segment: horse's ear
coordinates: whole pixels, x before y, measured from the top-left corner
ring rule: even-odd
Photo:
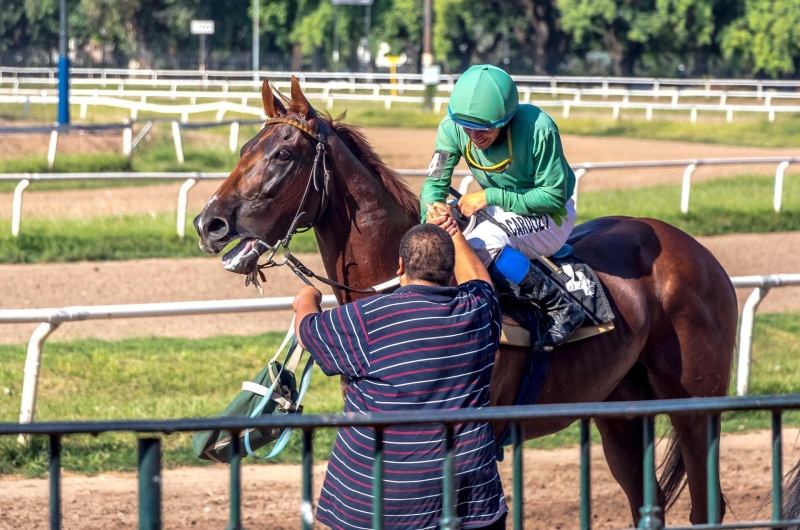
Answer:
[[[285,114],[286,110],[280,99],[273,93],[270,85],[268,79],[264,79],[262,86],[262,99],[265,115],[270,118],[274,118]]]
[[[302,92],[299,82],[295,76],[292,76],[291,81],[291,99],[292,103],[291,107],[293,111],[297,112],[302,115],[307,119],[310,119],[316,117],[316,113]]]

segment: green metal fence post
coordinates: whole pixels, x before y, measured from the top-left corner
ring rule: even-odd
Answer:
[[[655,447],[654,418],[646,415],[643,419],[644,449],[643,467],[644,475],[644,506],[640,509],[641,517],[638,528],[648,530],[660,530],[664,527],[660,516],[661,509],[657,504],[657,497],[656,493],[657,489],[655,455]]]
[[[523,487],[523,438],[521,425],[518,423],[511,423],[511,433],[513,449],[513,530],[523,530],[524,526],[524,510]]]
[[[140,438],[138,442],[138,475],[139,497],[139,530],[160,530],[162,517],[161,510],[161,440],[156,438]]]
[[[302,490],[301,519],[302,530],[311,530],[314,524],[313,501],[313,447],[312,443],[313,429],[303,429],[302,434]]]
[[[226,530],[238,530],[242,529],[241,520],[241,457],[240,434],[238,431],[231,431],[230,434],[231,443],[229,445],[230,463],[230,482],[229,486],[230,490],[230,520]]]
[[[373,522],[372,526],[373,530],[382,530],[384,527],[384,485],[383,481],[384,475],[384,456],[383,429],[379,428],[374,428],[374,450],[373,473]]]
[[[454,430],[452,425],[445,425],[445,457],[443,469],[444,474],[443,481],[443,516],[440,522],[440,530],[459,530],[460,524],[455,509],[455,452]]]
[[[707,428],[707,508],[708,512],[707,519],[708,524],[720,524],[720,501],[721,497],[720,493],[719,474],[719,443],[720,435],[719,416],[714,414],[706,416]]]
[[[591,469],[590,465],[591,451],[591,446],[590,431],[591,419],[585,418],[580,420],[580,526],[581,530],[591,530]]]
[[[773,475],[772,479],[773,483],[772,496],[772,518],[773,522],[779,521],[783,518],[782,509],[783,499],[782,476],[782,411],[778,410],[772,412],[772,469]]]
[[[60,461],[61,441],[59,436],[52,434],[49,438],[49,474],[50,496],[49,500],[50,514],[50,526],[51,530],[60,530],[61,526],[61,468]]]

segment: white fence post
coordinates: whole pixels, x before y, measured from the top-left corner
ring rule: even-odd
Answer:
[[[588,170],[584,168],[580,168],[574,172],[575,176],[575,184],[574,191],[572,199],[573,199],[575,209],[577,210],[578,204],[579,185],[582,177],[586,174]]]
[[[188,205],[188,192],[196,185],[197,181],[195,178],[190,178],[184,182],[180,189],[179,195],[177,217],[177,233],[179,238],[183,239],[185,235],[185,228],[186,216]]]
[[[744,305],[741,320],[739,334],[738,369],[737,370],[737,396],[743,396],[748,394],[749,378],[752,350],[752,343],[755,313],[758,306],[770,289],[766,287],[757,287],[748,298]]]
[[[56,156],[57,147],[58,139],[58,130],[53,130],[50,137],[50,141],[47,158],[48,160],[48,168],[53,169]]]
[[[239,126],[240,127],[239,121],[234,121],[231,123],[231,127],[229,141],[229,148],[232,153],[235,153],[238,148]]]
[[[782,191],[785,171],[789,166],[791,162],[785,161],[780,163],[776,170],[775,178],[774,195],[773,205],[775,213],[779,213],[781,209],[782,197]]]
[[[691,164],[686,167],[683,176],[681,195],[681,212],[684,214],[688,214],[691,182],[691,176],[696,168],[696,164]]]
[[[29,186],[30,182],[28,179],[22,179],[15,188],[13,199],[12,214],[12,236],[16,237],[19,235],[22,211],[23,195],[24,190]]]
[[[122,151],[124,156],[130,157],[132,153],[132,125],[130,121],[126,120],[125,122],[128,126],[124,129],[123,128]]]
[[[183,164],[184,162],[184,155],[182,145],[181,135],[180,130],[180,124],[176,121],[172,121],[172,134],[175,148],[176,152],[176,156],[178,163]]]
[[[60,325],[56,323],[43,322],[36,328],[29,341],[24,369],[24,376],[19,423],[32,423],[34,418],[38,389],[38,384],[42,354],[44,344],[48,336]],[[24,443],[27,438],[21,435],[17,438],[20,443]]]

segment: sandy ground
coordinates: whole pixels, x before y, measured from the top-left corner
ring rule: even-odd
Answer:
[[[141,214],[176,210],[180,182],[175,184],[99,190],[78,190],[55,192],[35,192],[35,183],[25,195],[23,224],[25,216],[52,219]],[[562,144],[571,163],[669,159],[721,158],[733,157],[798,155],[798,149],[765,149],[703,144],[618,138],[600,138],[565,136]],[[435,140],[435,130],[383,129],[365,129],[369,139],[391,167],[406,169],[427,168]],[[592,170],[581,182],[581,190],[585,191],[639,187],[669,183],[680,184],[683,167],[642,170]],[[775,164],[763,166],[739,166],[699,167],[692,176],[694,181],[729,177],[749,173],[768,175],[774,172]],[[191,192],[189,204],[190,211],[199,211],[219,186],[220,181],[200,182]],[[13,194],[4,192],[0,197],[0,218],[10,218]],[[102,137],[87,136],[80,148],[92,150],[92,142],[108,142]],[[408,178],[408,182],[418,194],[424,178]],[[0,141],[0,159],[4,150],[20,143],[11,136],[6,147]],[[200,137],[197,142],[208,141],[206,137]],[[462,160],[461,169],[467,169]],[[69,150],[65,143],[64,152]]]
[[[113,304],[222,299],[259,297],[258,291],[252,287],[244,288],[244,277],[225,272],[217,258],[198,258],[180,260],[158,259],[113,262],[22,265],[0,265],[0,309],[57,307],[79,305]],[[228,334],[246,335],[285,330],[291,319],[291,311],[203,316],[126,319],[70,323],[62,326],[49,340],[66,340],[84,337],[112,339],[135,336],[175,336],[200,337]],[[800,245],[800,233],[726,235],[699,239],[715,254],[729,273],[733,276],[797,272],[795,254]],[[759,312],[800,311],[800,288],[788,287],[772,290],[760,306]],[[267,271],[268,281],[265,287],[265,296],[293,296],[301,286],[299,280],[284,267]],[[21,324],[0,326],[0,343],[22,343],[28,340],[36,324]],[[301,260],[313,270],[321,273],[324,269],[318,255],[300,255]],[[740,305],[749,294],[750,290],[739,290]],[[323,286],[323,293],[331,292]]]
[[[579,513],[579,460],[577,447],[549,451],[525,450],[524,504],[526,528],[548,530],[577,528]],[[764,519],[771,515],[770,506],[762,503],[770,494],[771,437],[767,431],[723,436],[721,443],[721,466],[722,488],[731,506],[726,517],[725,522]],[[135,475],[117,473],[93,477],[65,476],[62,482],[63,528],[68,529],[118,529],[135,528],[137,524],[137,481]],[[163,476],[163,519],[165,528],[219,529],[228,522],[228,469],[220,465],[208,468],[186,468],[164,471]],[[243,467],[242,499],[244,527],[283,530],[299,529],[300,467],[294,465],[252,466]],[[18,477],[0,477],[0,529],[42,529],[48,526],[48,481],[41,479],[22,479]],[[632,522],[626,497],[611,476],[598,444],[592,451],[592,492],[593,528],[629,528]],[[797,430],[785,430],[784,435],[784,470],[790,469],[800,457],[800,450],[795,443]],[[686,491],[666,519],[671,524],[688,523],[689,499]],[[507,498],[511,502],[512,495],[510,457],[500,466]],[[315,496],[319,494],[324,474],[324,463],[315,466],[314,485]]]

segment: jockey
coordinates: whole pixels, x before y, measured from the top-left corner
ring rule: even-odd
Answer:
[[[551,117],[535,105],[519,104],[517,87],[505,71],[490,65],[474,65],[459,78],[452,91],[448,112],[439,125],[435,150],[421,194],[423,223],[429,206],[438,210],[448,198],[453,171],[461,157],[465,157],[472,174],[484,190],[463,195],[456,206],[462,215],[469,217],[482,209],[504,225],[522,241],[544,256],[551,256],[565,243],[575,224],[576,214],[572,196],[576,179],[563,153],[559,132]],[[547,316],[541,326],[540,340],[533,342],[534,349],[548,350],[566,341],[583,321],[582,305],[568,295],[524,254],[525,248],[495,225],[484,221],[464,236],[486,267],[517,284],[522,293],[535,301]]]

